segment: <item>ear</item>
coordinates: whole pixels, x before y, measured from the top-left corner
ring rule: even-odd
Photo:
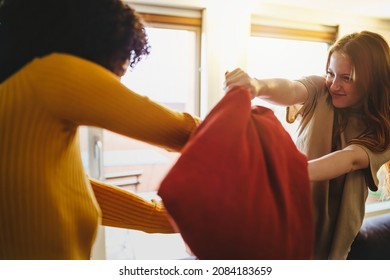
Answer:
[[[129,62],[130,62],[129,58],[124,58],[126,59],[120,58],[114,58],[110,61],[110,65],[112,70],[117,76],[121,77],[125,75],[129,66]]]

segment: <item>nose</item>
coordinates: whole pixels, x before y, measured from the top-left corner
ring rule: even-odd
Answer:
[[[330,82],[330,89],[334,91],[336,91],[340,89],[341,88],[341,84],[340,80],[336,77]]]

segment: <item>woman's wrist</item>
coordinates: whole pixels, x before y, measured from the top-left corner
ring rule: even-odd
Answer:
[[[260,81],[255,78],[251,78],[250,83],[252,92],[252,96],[253,98],[259,96],[260,91],[261,87]]]

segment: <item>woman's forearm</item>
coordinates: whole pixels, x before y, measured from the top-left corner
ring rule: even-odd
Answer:
[[[369,167],[369,160],[368,156],[364,150],[358,146],[352,145],[342,150],[337,151],[329,154],[317,159],[310,160],[308,163],[309,180],[314,181],[329,180],[335,178],[352,171],[361,169]]]
[[[302,83],[285,79],[273,78],[275,79],[270,79],[256,80],[258,84],[258,89],[257,96],[270,103],[285,106],[289,106],[304,103],[307,97],[307,93],[306,89]]]
[[[138,230],[150,233],[175,233],[176,229],[173,228],[169,214],[163,205],[155,201],[148,201],[137,195],[109,184],[90,178],[89,180],[102,213],[102,224],[108,226]]]
[[[250,89],[253,97],[259,97],[270,103],[273,103],[279,105],[287,106],[304,103],[306,101],[308,93],[304,85],[299,82],[286,79],[281,79],[277,78],[271,79],[263,79],[259,80],[251,77],[244,71],[238,68],[231,72],[226,72],[225,76],[226,80],[226,85],[228,88],[236,86],[243,86]]]

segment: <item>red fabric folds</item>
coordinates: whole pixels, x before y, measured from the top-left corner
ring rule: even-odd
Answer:
[[[310,184],[308,178],[306,157],[298,151],[290,136],[284,129],[271,110],[260,106],[251,107],[249,90],[237,87],[230,90],[208,115],[193,134],[184,148],[180,157],[161,183],[159,193],[167,209],[179,228],[184,240],[199,259],[311,259],[314,241]]]

